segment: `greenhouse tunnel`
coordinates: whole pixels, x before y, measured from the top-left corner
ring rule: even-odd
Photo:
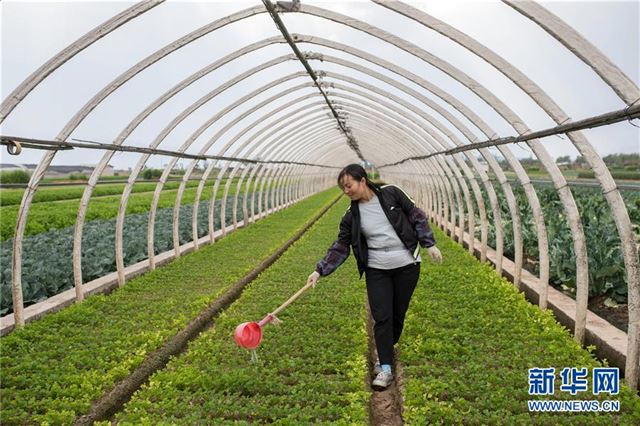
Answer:
[[[487,262],[541,310],[552,310],[581,346],[595,345],[598,356],[619,367],[627,387],[637,391],[640,371],[640,282],[638,230],[621,190],[586,129],[631,126],[640,115],[639,86],[598,47],[548,8],[536,2],[503,0],[492,5],[502,17],[548,43],[555,56],[572,62],[603,95],[602,105],[570,113],[560,107],[567,98],[591,89],[575,81],[560,95],[537,84],[541,58],[508,60],[509,49],[488,44],[427,12],[430,8],[396,1],[346,3],[314,2],[264,2],[226,2],[207,12],[208,2],[192,4],[192,15],[172,15],[185,4],[148,0],[133,4],[107,3],[87,22],[78,22],[72,41],[15,86],[1,104],[2,144],[15,159],[37,152],[39,158],[17,206],[15,224],[3,240],[12,239],[2,266],[7,291],[3,288],[2,336],[49,313],[81,302],[88,296],[123,286],[131,279],[212,244],[239,228],[250,228],[268,216],[336,186],[336,175],[346,164],[361,163],[381,181],[401,186],[426,211],[432,225],[482,263]],[[70,241],[70,286],[56,297],[23,300],[32,280],[24,273],[30,213],[53,165],[73,162],[96,163],[76,201]],[[593,271],[581,202],[548,148],[560,140],[581,156],[593,175],[599,196],[606,200],[604,215],[612,218],[621,265],[598,265],[618,268],[627,287],[628,318],[625,331],[600,326],[604,321],[588,310]],[[84,263],[91,206],[106,169],[115,161],[132,165],[117,194],[117,216],[107,238],[113,241],[113,269],[89,276]],[[137,185],[147,170],[162,168],[152,186],[140,257],[130,260],[127,225]],[[543,208],[554,199],[562,227],[570,229],[561,249],[568,254],[573,298],[561,293],[551,285],[559,238]],[[524,150],[540,163],[549,179],[544,195],[521,161]],[[38,103],[48,103],[44,129],[31,132],[20,126]],[[161,197],[169,189],[177,193],[168,209]],[[519,40],[511,52],[528,52],[527,40]],[[169,176],[179,168],[180,178]],[[571,81],[571,74],[556,78]]]

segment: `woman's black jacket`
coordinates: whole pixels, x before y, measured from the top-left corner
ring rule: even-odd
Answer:
[[[426,215],[403,190],[394,185],[384,185],[380,186],[373,184],[369,186],[379,198],[381,207],[400,239],[416,259],[419,253],[419,246],[430,247],[436,244],[432,231],[429,226]],[[332,244],[324,258],[316,265],[316,270],[322,276],[327,276],[337,269],[349,256],[350,247],[353,247],[354,255],[357,261],[357,266],[361,277],[366,268],[368,259],[368,249],[365,236],[361,233],[361,228],[358,201],[352,201],[350,207],[344,215],[341,221],[338,239]]]

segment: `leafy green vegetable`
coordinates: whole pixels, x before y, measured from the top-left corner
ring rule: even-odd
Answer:
[[[215,326],[191,343],[187,352],[169,363],[167,368],[152,376],[149,383],[136,393],[123,412],[117,415],[117,421],[126,424],[192,424],[196,423],[223,424],[237,421],[251,423],[307,424],[316,423],[366,424],[367,420],[368,393],[363,385],[368,378],[367,361],[367,342],[364,280],[359,281],[353,258],[329,277],[321,279],[316,288],[311,289],[279,316],[283,323],[277,326],[265,326],[263,340],[257,351],[258,363],[251,363],[249,351],[238,348],[232,338],[233,330],[241,322],[258,320],[278,306],[305,284],[307,276],[335,238],[339,222],[347,203],[346,198],[317,223],[274,264],[248,287],[243,294],[216,322]]]
[[[587,244],[589,271],[589,297],[605,294],[621,302],[627,302],[627,283],[621,244],[615,224],[606,200],[598,188],[574,187],[572,191],[581,216]],[[572,235],[562,204],[555,189],[548,185],[535,185],[544,215],[548,233],[550,262],[550,283],[558,285],[564,285],[575,290],[576,269]],[[524,266],[534,274],[538,274],[538,239],[531,208],[520,185],[512,185],[521,216],[523,240],[523,253],[527,261]],[[514,259],[514,246],[512,220],[503,192],[495,185],[501,209],[504,234],[504,253],[507,258]],[[621,191],[636,234],[636,238],[640,243],[640,191]],[[495,227],[488,197],[483,191],[489,224],[488,244],[495,248]],[[476,210],[476,238],[480,238],[479,217]]]
[[[134,279],[110,295],[99,295],[33,322],[1,339],[0,363],[2,367],[0,416],[3,424],[70,424],[76,415],[88,412],[91,403],[137,367],[147,355],[157,349],[232,285],[281,246],[315,214],[335,198],[336,190],[329,190],[276,213],[245,228],[240,229],[217,242]]]
[[[462,248],[444,236],[440,229],[435,229],[436,238],[444,257],[444,264],[426,263],[407,315],[405,331],[398,346],[404,370],[404,418],[408,424],[520,424],[632,425],[640,423],[640,398],[625,386],[621,386],[620,395],[592,395],[590,391],[573,397],[568,392],[560,392],[556,383],[556,395],[543,398],[528,395],[528,369],[536,367],[555,367],[557,372],[565,367],[593,367],[602,365],[589,351],[581,348],[566,329],[557,323],[550,311],[543,312],[526,301],[513,285],[497,274],[488,264],[482,265]],[[535,399],[620,400],[621,413],[529,414],[526,400]]]
[[[23,262],[22,273],[23,299],[25,306],[44,300],[74,286],[73,264],[73,243],[74,227],[56,229],[23,239]],[[87,282],[101,277],[116,270],[115,255],[115,228],[116,218],[108,220],[96,220],[86,223],[83,233],[82,246],[82,261],[83,281]],[[123,249],[125,267],[147,258],[147,239],[148,213],[127,215],[124,224]],[[0,243],[0,314],[4,315],[13,311],[12,302],[12,274],[11,263],[13,248],[13,239]],[[173,248],[172,226],[173,222],[173,208],[166,208],[156,211],[154,241],[154,252],[158,254]],[[192,240],[192,205],[183,205],[180,210],[179,227],[180,243],[184,244]],[[198,237],[208,235],[208,217],[209,203],[200,203],[198,210]],[[233,198],[228,198],[225,223],[230,225],[232,217]],[[220,213],[221,200],[217,200],[216,205],[215,229],[220,229]],[[237,220],[243,220],[243,212],[239,208]],[[239,195],[239,203],[242,203],[243,196]]]

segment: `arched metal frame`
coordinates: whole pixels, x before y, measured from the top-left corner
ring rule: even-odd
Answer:
[[[450,129],[455,127],[471,144],[478,140],[473,132],[438,103],[443,102],[464,116],[491,140],[497,133],[462,102],[409,71],[367,52],[316,36],[294,35],[295,43],[307,43],[341,51],[385,69],[412,82],[441,100],[436,102],[403,84],[401,80],[383,75],[366,66],[321,53],[306,52],[307,59],[329,62],[354,70],[392,86],[439,115],[441,120],[403,99],[363,81],[330,71],[320,72],[336,110],[362,140],[358,145],[378,164],[391,157],[384,144],[394,141],[394,154],[407,157],[465,145]],[[321,103],[301,104],[286,123],[271,123],[250,134],[262,120],[319,95],[315,92],[298,98],[268,112],[259,111],[285,94],[313,87],[313,82],[288,88],[236,117],[199,150],[203,155],[227,133],[253,113],[263,114],[253,123],[236,132],[219,152],[221,156],[232,149],[234,157],[245,151],[248,159],[254,153],[264,160],[310,162],[318,165],[247,163],[238,179],[233,204],[233,228],[237,227],[238,196],[244,183],[243,214],[245,224],[265,215],[269,199],[272,212],[333,184],[333,173],[323,166],[357,160],[331,116],[303,121],[295,115]],[[476,208],[481,220],[481,260],[486,260],[487,220],[478,178],[487,192],[496,224],[496,269],[501,272],[503,233],[497,197],[492,183],[469,150],[451,157],[442,155],[381,169],[381,173],[410,187],[438,225],[473,252]],[[640,339],[640,275],[637,250],[627,209],[605,164],[581,132],[570,132],[568,137],[594,171],[611,210],[621,239],[629,289],[629,322],[625,379],[631,387],[637,388]],[[640,89],[620,70],[572,28],[537,3],[502,1],[542,28],[595,71],[629,107],[640,103]],[[407,41],[351,17],[308,5],[295,5],[287,11],[278,5],[278,11],[308,14],[342,24],[390,44],[434,66],[469,89],[494,110],[521,135],[531,132],[522,119],[487,89],[452,65]],[[443,35],[489,63],[537,103],[558,125],[570,120],[553,99],[517,68],[477,41],[436,18],[399,1],[372,1]],[[564,177],[539,140],[526,142],[549,173],[565,210],[573,236],[577,273],[575,337],[579,343],[584,340],[588,291],[588,272],[586,244],[577,206]],[[129,8],[87,33],[28,77],[0,106],[0,123],[43,80],[72,57],[122,25],[158,5],[159,1],[143,1]],[[129,69],[90,99],[62,129],[55,139],[63,142],[103,100],[144,69],[182,47],[225,26],[267,11],[261,7],[251,7],[210,23],[164,47]],[[33,174],[20,206],[13,249],[13,296],[16,327],[24,324],[21,285],[22,240],[31,201],[56,152],[46,152]],[[158,107],[197,80],[248,53],[285,40],[278,36],[250,44],[216,61],[176,85],[138,114],[113,141],[114,146],[124,144],[128,136]],[[534,213],[540,260],[541,308],[546,308],[549,267],[547,234],[539,201],[527,173],[508,147],[497,147],[516,174]],[[495,158],[486,148],[477,149],[497,177],[512,218],[515,253],[515,284],[519,283],[522,264],[522,242],[519,213],[511,187]],[[113,154],[108,150],[91,176],[81,199],[74,237],[74,271],[77,301],[83,300],[81,257],[81,242],[84,219],[93,188]],[[156,148],[179,123],[223,91],[255,73],[296,57],[286,54],[244,72],[205,95],[171,120],[149,146]],[[183,143],[177,152],[185,153],[206,129],[260,92],[307,75],[303,71],[273,81],[236,101],[207,121]],[[151,155],[142,154],[123,192],[116,227],[116,261],[120,285],[124,283],[124,265],[122,255],[122,232],[127,202],[133,183]],[[164,183],[178,157],[174,157],[158,182],[153,199],[148,230],[149,268],[154,269],[153,235],[155,214]],[[193,160],[180,184],[174,212],[173,231],[175,257],[181,255],[178,233],[179,209],[186,185],[198,162]],[[209,241],[214,242],[215,195],[232,161],[224,162],[214,182],[209,211]],[[206,182],[216,163],[212,162],[199,181],[193,213],[193,245],[198,246],[197,209]],[[228,175],[222,194],[221,229],[225,232],[224,214],[231,184],[239,169],[236,164]],[[248,194],[252,190],[249,216]],[[313,111],[327,110],[327,104]],[[257,214],[254,208],[258,193]]]

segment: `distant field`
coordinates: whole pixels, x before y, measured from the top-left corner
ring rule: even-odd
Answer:
[[[612,173],[614,180],[624,183],[630,182],[635,183],[640,183],[640,172],[635,173],[627,171],[614,171]],[[562,170],[562,173],[565,178],[569,180],[578,180],[588,182],[597,182],[596,178],[589,178],[579,177],[580,173],[585,173],[585,170]],[[533,179],[540,179],[549,180],[550,176],[544,171],[527,171],[528,176]],[[516,178],[516,174],[511,171],[504,171],[505,175],[510,178]]]

